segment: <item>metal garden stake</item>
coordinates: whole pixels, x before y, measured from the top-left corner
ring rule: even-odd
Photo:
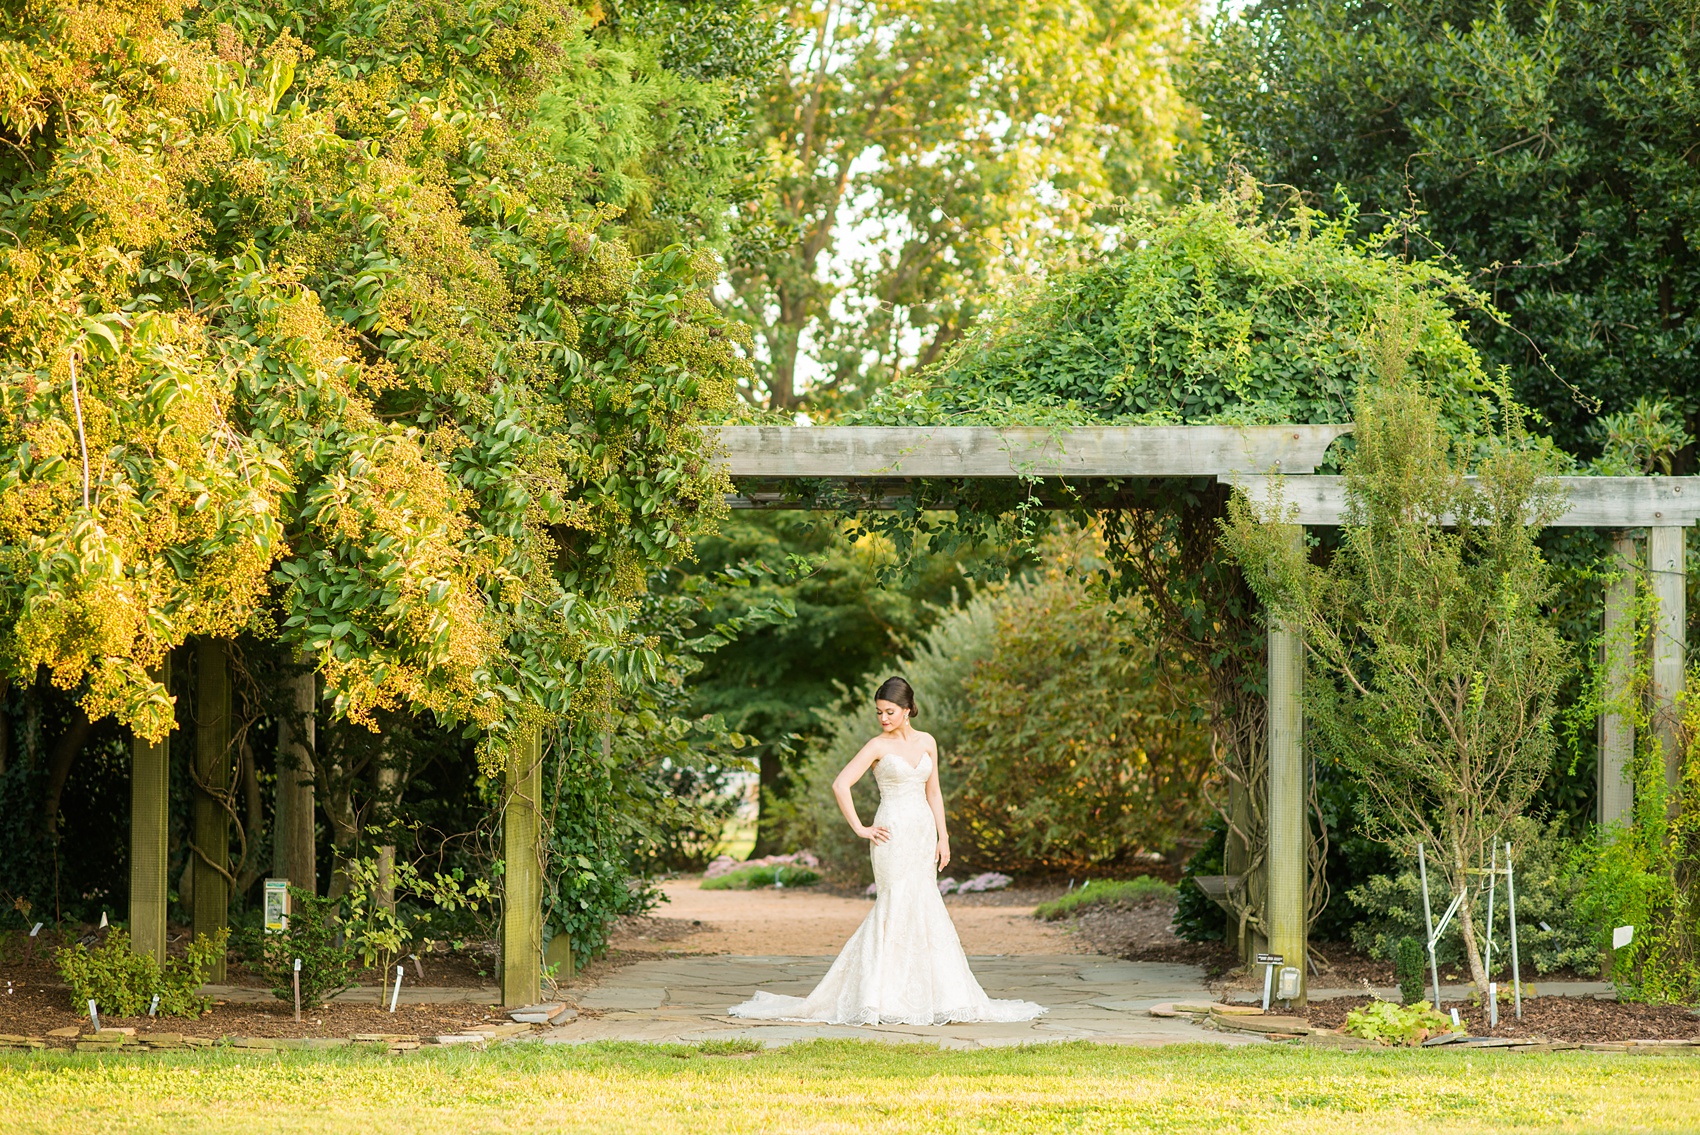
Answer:
[[[1507,856],[1506,866],[1508,899],[1515,1013],[1518,1019],[1522,1019],[1520,971],[1512,858],[1512,845],[1508,840],[1505,845]]]
[[[1434,1005],[1437,1010],[1441,1002],[1441,993],[1434,947],[1435,935],[1431,910],[1429,887],[1426,872],[1426,863],[1423,843],[1418,843],[1419,871],[1422,885],[1427,947],[1429,957],[1434,994]]]

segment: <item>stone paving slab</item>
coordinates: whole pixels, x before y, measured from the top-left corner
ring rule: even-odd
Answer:
[[[1165,1000],[1213,1000],[1200,968],[1181,965],[1127,962],[1090,955],[1023,956],[1001,955],[970,958],[974,971],[991,997],[1033,1000],[1052,1011],[1033,1022],[975,1024],[850,1026],[739,1020],[726,1014],[730,1006],[749,998],[757,988],[800,994],[810,991],[831,965],[832,958],[819,956],[718,956],[668,958],[635,963],[610,973],[596,985],[571,992],[578,1007],[599,1012],[542,1033],[545,1043],[583,1043],[605,1040],[687,1043],[744,1038],[772,1047],[818,1038],[848,1038],[889,1043],[927,1043],[958,1050],[1081,1040],[1136,1045],[1195,1043],[1238,1045],[1263,1042],[1260,1037],[1203,1030],[1189,1020],[1152,1018],[1145,1010]]]

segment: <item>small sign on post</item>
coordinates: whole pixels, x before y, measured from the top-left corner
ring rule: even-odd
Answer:
[[[267,934],[287,931],[290,903],[288,891],[289,880],[269,878],[264,881],[264,929]]]
[[[1612,948],[1616,950],[1621,949],[1629,945],[1633,939],[1634,927],[1626,925],[1614,928],[1612,938]]]
[[[1256,956],[1256,963],[1265,966],[1265,976],[1262,1003],[1262,1009],[1266,1014],[1269,1009],[1273,987],[1275,971],[1285,965],[1284,954],[1260,953]]]
[[[300,974],[303,959],[295,958],[293,966],[294,1019],[298,1024],[301,1020]]]

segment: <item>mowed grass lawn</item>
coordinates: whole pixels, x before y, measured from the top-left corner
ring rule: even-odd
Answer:
[[[749,1056],[707,1056],[688,1049],[625,1044],[576,1047],[511,1044],[486,1052],[447,1050],[395,1056],[360,1051],[266,1054],[226,1050],[129,1056],[38,1054],[0,1057],[0,1130],[11,1132],[301,1132],[372,1135],[421,1132],[937,1132],[1226,1132],[1539,1131],[1544,1132],[1693,1131],[1700,1128],[1700,1058],[1684,1055],[1399,1052],[1343,1053],[1260,1046],[1229,1050],[1205,1045],[1136,1049],[1071,1044],[996,1051],[953,1052],[852,1042],[813,1042]]]

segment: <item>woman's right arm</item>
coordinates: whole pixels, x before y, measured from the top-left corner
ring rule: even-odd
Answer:
[[[876,844],[882,844],[891,837],[889,830],[883,826],[866,826],[862,824],[857,813],[851,789],[879,757],[874,741],[869,741],[836,777],[832,785],[833,791],[842,812],[854,832],[861,838],[869,839]]]

